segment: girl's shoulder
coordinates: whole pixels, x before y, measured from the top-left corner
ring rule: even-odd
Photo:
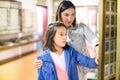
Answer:
[[[74,50],[74,48],[72,46],[68,45],[65,47],[64,48],[65,50],[70,51],[70,52]]]
[[[38,57],[38,59],[40,59],[45,60],[50,59],[50,53],[49,49],[42,51]]]

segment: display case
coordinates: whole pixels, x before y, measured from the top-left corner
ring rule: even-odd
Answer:
[[[105,57],[104,72],[104,79],[109,80],[115,80],[116,66],[116,44],[117,34],[116,36],[117,30],[117,0],[106,0],[105,3],[105,8],[106,6],[105,11],[105,26],[104,24],[105,30]]]
[[[20,58],[18,57],[29,53],[33,51],[36,51],[37,49],[37,44],[36,43],[40,41],[44,41],[43,40],[42,36],[41,38],[37,38],[31,35],[26,35],[28,36],[22,36],[19,38],[14,38],[7,40],[9,39],[5,40],[0,40],[0,65],[7,62],[15,59],[16,58]]]
[[[120,70],[120,67],[119,62],[120,60],[116,57],[120,56],[119,53],[119,48],[120,46],[118,44],[118,39],[119,41],[118,36],[119,38],[118,32],[120,29],[117,27],[120,26],[118,23],[119,19],[118,21],[118,16],[120,16],[120,14],[118,14],[119,9],[118,6],[119,5],[118,2],[120,1],[116,0],[101,0],[100,3],[100,9],[99,7],[100,13],[99,20],[100,24],[99,26],[100,41],[99,56],[99,68],[98,72],[99,70],[98,76],[99,74],[98,79],[101,80],[120,80],[120,77],[116,75],[120,75],[120,72],[117,70]]]
[[[37,46],[36,43],[40,41],[42,41],[42,37],[36,38],[35,32],[34,28],[35,30],[35,15],[34,17],[35,12],[34,10],[22,9],[21,2],[15,1],[0,1],[0,20],[1,18],[0,27],[0,64],[4,63],[11,60],[12,59],[19,56],[19,55],[23,55],[25,53],[29,53],[30,51],[37,50],[36,47]]]
[[[33,32],[35,28],[34,26],[35,24],[35,20],[34,22],[35,18],[35,12],[31,10],[26,9],[22,9],[21,12],[21,20],[22,18],[21,27],[21,32],[24,32],[22,33],[27,32]]]
[[[20,16],[21,2],[13,1],[0,1],[0,20],[1,18],[0,27],[0,35],[9,34],[15,33],[19,33],[20,31]]]

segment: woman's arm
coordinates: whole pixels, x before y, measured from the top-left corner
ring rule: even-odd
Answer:
[[[84,35],[86,40],[90,43],[95,53],[95,57],[96,55],[98,58],[98,53],[99,45],[99,41],[97,35],[92,32],[88,26],[83,23],[79,23],[81,24],[79,25],[83,27],[83,35]]]
[[[93,48],[94,49],[97,44],[98,46],[99,42],[97,35],[92,32],[88,26],[83,23],[79,23],[81,24],[79,25],[83,27],[83,33],[86,39],[91,45]]]
[[[34,62],[34,67],[37,69],[41,68],[42,64],[42,60],[40,60],[36,59]]]

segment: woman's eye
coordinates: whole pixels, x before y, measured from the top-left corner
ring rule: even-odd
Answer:
[[[74,12],[72,15],[73,16],[75,16]]]
[[[65,16],[68,16],[68,14],[65,14]]]

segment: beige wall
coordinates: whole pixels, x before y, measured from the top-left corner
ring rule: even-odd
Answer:
[[[22,2],[22,8],[25,9],[34,9],[37,2],[37,0],[15,0],[18,1]]]

